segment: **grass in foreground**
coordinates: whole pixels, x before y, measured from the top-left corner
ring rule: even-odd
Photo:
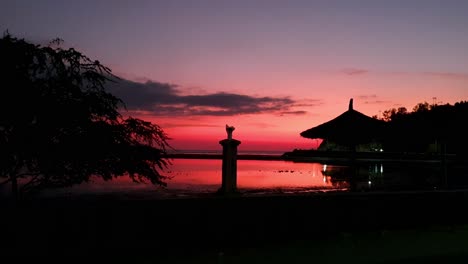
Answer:
[[[184,255],[184,251],[172,256],[168,256],[164,259],[141,259],[141,263],[362,263],[468,263],[468,225],[453,227],[437,227],[414,230],[399,230],[359,233],[344,233],[321,240],[312,238],[308,240],[302,240],[269,245],[260,245],[249,248],[225,249],[225,251],[213,252],[208,251],[201,254]]]

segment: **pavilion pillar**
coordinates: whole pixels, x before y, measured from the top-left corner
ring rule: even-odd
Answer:
[[[219,193],[226,194],[235,193],[237,190],[237,149],[241,142],[241,141],[232,138],[232,132],[235,128],[226,126],[226,129],[228,133],[228,138],[220,141],[219,143],[223,146],[222,163],[222,182],[221,187],[218,191]]]

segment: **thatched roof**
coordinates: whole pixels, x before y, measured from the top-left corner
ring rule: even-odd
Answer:
[[[353,145],[370,142],[374,139],[380,138],[385,128],[386,123],[383,121],[365,115],[353,109],[353,99],[350,99],[349,107],[347,111],[333,119],[315,127],[311,128],[300,133],[302,137],[314,139],[317,138],[326,139],[340,144],[349,145]]]

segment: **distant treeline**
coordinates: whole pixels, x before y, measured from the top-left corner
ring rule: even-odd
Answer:
[[[434,152],[441,153],[445,151],[448,153],[455,153],[468,156],[468,128],[467,124],[468,118],[468,101],[460,101],[453,105],[447,104],[442,105],[434,104],[431,105],[426,102],[417,104],[410,112],[404,107],[390,109],[383,112],[382,117],[372,116],[375,118],[381,119],[387,122],[387,124],[382,141],[384,147],[386,151],[411,152]]]

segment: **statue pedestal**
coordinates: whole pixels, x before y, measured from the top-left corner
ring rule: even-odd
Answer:
[[[218,142],[223,146],[222,165],[222,183],[221,187],[217,192],[224,194],[235,193],[237,190],[237,148],[241,142],[237,140],[233,139],[225,139]]]

